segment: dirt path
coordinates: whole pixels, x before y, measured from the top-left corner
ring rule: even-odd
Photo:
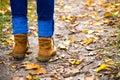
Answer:
[[[40,78],[34,80],[109,80],[108,77],[101,77],[97,76],[96,70],[98,66],[102,63],[103,63],[104,53],[104,48],[108,42],[107,38],[114,35],[116,29],[105,25],[103,23],[102,14],[103,14],[102,10],[105,11],[99,6],[89,7],[86,5],[85,7],[85,3],[84,0],[55,0],[55,27],[54,41],[57,48],[57,55],[47,63],[41,63],[36,60],[38,48],[38,41],[36,35],[36,33],[37,27],[33,27],[37,24],[35,19],[33,17],[34,12],[32,12],[32,15],[28,17],[31,17],[30,21],[30,34],[29,38],[30,46],[30,51],[32,51],[32,53],[28,55],[28,57],[21,61],[16,61],[14,60],[4,52],[5,50],[6,52],[7,48],[1,47],[0,56],[2,60],[0,61],[4,62],[4,64],[0,64],[0,73],[1,71],[4,76],[0,76],[0,80],[11,80],[10,78],[10,77],[14,78],[12,80],[25,80],[27,74],[30,73],[30,70],[25,70],[22,66],[23,63],[28,61],[35,64],[39,64],[40,66],[45,68],[47,71],[47,73],[43,75],[36,75]],[[34,4],[34,2],[30,2],[33,3],[30,5]],[[98,12],[100,13],[98,15],[97,11]]]

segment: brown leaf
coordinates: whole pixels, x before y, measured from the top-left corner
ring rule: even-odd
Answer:
[[[39,74],[46,74],[47,73],[45,68],[40,68],[36,70],[31,73],[32,74],[34,75]]]
[[[28,63],[30,64],[26,64],[22,65],[26,68],[25,69],[29,70],[34,69],[39,69],[40,67],[40,65],[34,64],[32,63]]]
[[[27,74],[26,77],[27,80],[32,80],[33,79],[32,76],[33,75]]]

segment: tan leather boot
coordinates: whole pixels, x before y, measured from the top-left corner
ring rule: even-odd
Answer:
[[[53,43],[53,39],[51,38],[41,38],[37,39],[39,40],[39,46],[38,59],[40,61],[45,62],[50,60],[50,58],[56,54],[56,50],[54,44]]]
[[[15,42],[12,53],[13,57],[17,59],[23,59],[25,56],[25,54],[28,49],[28,39],[27,34],[17,34],[15,35],[14,36],[14,42]]]

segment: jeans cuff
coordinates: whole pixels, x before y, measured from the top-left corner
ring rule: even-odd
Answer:
[[[41,37],[52,37],[54,32],[54,20],[45,21],[47,20],[43,21],[38,21],[38,36]]]
[[[16,18],[12,18],[12,22],[13,30],[13,34],[27,34],[28,32],[28,26],[27,21],[28,21],[26,17],[14,17]]]

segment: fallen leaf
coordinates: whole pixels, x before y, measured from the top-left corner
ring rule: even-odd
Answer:
[[[111,12],[106,12],[104,15],[105,18],[111,17],[112,16]]]
[[[26,78],[28,80],[33,80],[32,75],[28,74],[27,73]]]
[[[74,41],[76,39],[74,37],[70,37],[69,40]]]
[[[88,34],[88,30],[82,30],[82,33],[87,34]]]
[[[30,64],[26,64],[22,65],[26,68],[25,69],[29,70],[34,69],[39,69],[40,67],[40,65],[34,64],[32,63],[28,63]]]
[[[15,65],[10,66],[14,69],[16,69],[18,67]]]
[[[109,59],[110,58],[105,58],[104,61],[106,64],[111,65],[115,65],[115,62]]]
[[[102,64],[101,66],[100,64],[100,68],[99,66],[96,71],[98,72],[105,69],[106,67],[107,69],[107,65],[106,64]]]
[[[110,70],[112,69],[108,67],[110,66],[106,64],[101,64],[103,65],[99,65],[101,66],[97,68],[96,72],[98,72],[104,70]]]
[[[106,64],[111,65],[115,65],[115,62],[114,61],[110,61]]]
[[[84,44],[88,45],[96,41],[95,40],[94,38],[88,38],[90,39],[83,38],[83,40],[82,38],[80,42],[82,42]]]
[[[38,74],[37,76],[36,74],[34,77],[33,75],[33,80],[38,80],[39,78]]]
[[[58,75],[54,74],[52,75],[51,76],[51,77],[57,79],[58,80],[62,80]]]
[[[94,42],[94,38],[91,38],[87,40],[85,44],[89,45],[90,44]]]
[[[80,63],[84,61],[84,59],[76,60],[78,59],[70,59],[67,61],[71,64],[76,65],[82,64]]]
[[[46,69],[42,68],[40,68],[36,70],[31,73],[32,74],[34,75],[39,74],[37,75],[42,74],[46,74],[46,72],[47,74]]]
[[[8,39],[5,41],[9,44],[11,44],[13,42],[9,39]]]
[[[62,21],[66,20],[66,17],[61,15],[59,16],[59,20],[63,20]]]
[[[120,12],[118,11],[114,11],[116,12],[112,12],[112,16],[114,17],[118,16]]]
[[[106,63],[111,60],[107,58],[104,58],[104,62]]]

